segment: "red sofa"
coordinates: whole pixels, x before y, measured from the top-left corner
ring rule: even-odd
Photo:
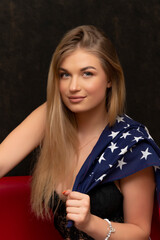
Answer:
[[[57,231],[54,227],[53,223],[53,219],[50,221],[45,220],[37,219],[31,211],[30,204],[30,180],[31,180],[30,176],[17,176],[13,177],[3,177],[0,181],[0,239],[3,240],[45,240],[43,239],[50,240],[62,240],[62,239]],[[160,240],[160,223],[157,209],[158,205],[155,205],[152,223],[151,240]]]
[[[54,227],[53,223],[53,219],[50,221],[38,219],[35,216],[31,211],[30,204],[30,176],[17,176],[13,177],[3,177],[0,181],[0,239],[3,240],[45,240],[43,239],[50,240],[62,240],[62,239],[57,231]]]

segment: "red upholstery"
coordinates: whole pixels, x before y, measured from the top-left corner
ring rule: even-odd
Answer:
[[[153,212],[152,224],[151,231],[151,240],[160,240],[160,217],[158,212],[160,212],[160,209],[158,209],[158,203],[155,199],[155,202]]]
[[[45,240],[43,239],[50,240],[60,240],[62,239],[56,229],[54,228],[53,221],[42,221],[41,219],[37,219],[33,213],[31,213],[30,202],[30,176],[23,176],[15,177],[3,177],[0,181],[0,239],[5,240]]]
[[[30,204],[30,176],[17,176],[15,177],[3,177],[0,181],[0,239],[5,240],[45,240],[43,239],[50,240],[62,240],[62,239],[56,229],[54,228],[53,221],[44,221],[37,219],[31,211]],[[158,205],[155,203],[152,223],[151,240],[160,240],[160,223],[157,208],[158,210]]]

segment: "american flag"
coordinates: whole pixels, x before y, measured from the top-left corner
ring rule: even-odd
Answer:
[[[124,178],[141,170],[147,167],[153,166],[155,171],[156,183],[156,188],[159,205],[160,205],[160,150],[150,135],[148,129],[143,125],[135,121],[126,115],[117,117],[115,125],[112,127],[106,126],[92,151],[84,163],[77,176],[73,187],[73,191],[78,191],[82,193],[87,193],[93,188],[97,185],[117,180]]]

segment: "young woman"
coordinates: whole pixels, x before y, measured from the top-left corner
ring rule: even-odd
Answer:
[[[0,175],[2,176],[22,160],[31,150],[40,144],[41,148],[40,155],[34,170],[32,181],[32,196],[31,200],[33,209],[38,216],[49,216],[51,207],[54,212],[54,223],[64,239],[85,239],[138,240],[149,239],[155,190],[155,183],[157,187],[157,195],[159,201],[160,181],[160,151],[144,126],[134,121],[124,114],[125,92],[125,86],[123,72],[115,50],[109,39],[99,30],[93,26],[79,26],[66,34],[59,44],[53,56],[49,71],[47,91],[47,101],[27,117],[0,145]]]

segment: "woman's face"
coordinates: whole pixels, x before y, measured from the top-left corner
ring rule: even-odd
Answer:
[[[106,90],[111,87],[111,83],[108,79],[101,65],[99,59],[95,55],[88,52],[83,49],[77,49],[70,55],[65,58],[62,62],[60,66],[59,73],[60,78],[59,87],[62,100],[68,109],[75,113],[80,113],[89,111],[94,110],[100,110],[100,108],[106,112]]]

